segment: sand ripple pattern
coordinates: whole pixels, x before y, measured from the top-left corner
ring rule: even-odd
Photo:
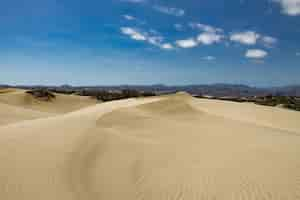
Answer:
[[[243,120],[209,112],[201,107],[197,100],[185,94],[178,94],[160,98],[136,99],[107,103],[91,107],[61,116],[10,125],[0,127],[0,199],[11,200],[19,199],[26,200],[50,199],[65,200],[200,200],[214,200],[218,199],[239,200],[293,200],[300,199],[300,131],[294,123],[290,130],[287,123],[284,128],[271,127],[252,120]],[[258,108],[253,105],[253,115],[260,114]]]

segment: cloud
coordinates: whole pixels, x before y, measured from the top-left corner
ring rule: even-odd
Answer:
[[[271,1],[276,2],[280,4],[282,9],[282,12],[287,15],[294,16],[300,15],[300,0],[273,0]]]
[[[192,37],[187,39],[182,40],[178,40],[175,42],[178,47],[185,48],[192,48],[197,46],[201,44],[206,45],[210,45],[221,42],[222,39],[226,37],[222,34],[223,30],[219,28],[214,27],[209,25],[197,23],[190,23],[189,26],[194,29],[201,31],[201,33],[195,38]]]
[[[131,21],[132,20],[136,20],[136,18],[130,15],[123,15],[123,17],[127,20]]]
[[[230,36],[230,40],[236,42],[238,42],[242,44],[249,45],[255,45],[257,41],[260,37],[260,34],[257,33],[253,31],[246,31],[244,32],[240,32],[232,33]]]
[[[144,41],[150,44],[158,47],[165,50],[169,50],[174,49],[174,46],[170,43],[164,43],[164,38],[156,31],[152,29],[149,32],[141,31],[135,28],[129,27],[121,27],[120,29],[123,34],[128,36],[132,39],[138,41]]]
[[[208,61],[212,61],[216,59],[214,56],[204,56],[206,57],[202,57],[202,59]]]
[[[183,25],[181,24],[174,24],[174,28],[178,31],[182,31],[183,29]]]
[[[214,27],[209,25],[198,23],[189,23],[189,25],[191,28],[196,29],[207,32],[214,33],[219,32],[223,32],[223,29]]]
[[[163,49],[170,50],[174,49],[174,46],[172,44],[168,43],[165,43],[161,45],[162,50]]]
[[[300,56],[300,52],[296,52],[296,56]]]
[[[146,24],[146,22],[137,18],[137,17],[127,14],[121,16],[126,20],[131,21],[133,21],[137,23],[142,25]]]
[[[278,41],[279,40],[275,38],[270,36],[260,34],[253,31],[243,31],[245,32],[240,32],[232,33],[230,36],[230,40],[236,42],[246,45],[254,45],[258,42],[266,47],[273,47]]]
[[[205,32],[200,34],[199,34],[197,38],[197,40],[198,42],[203,44],[205,45],[209,45],[220,42],[224,36],[219,34],[217,34],[214,32]]]
[[[180,17],[185,15],[185,11],[183,9],[172,7],[168,7],[159,5],[155,5],[154,7],[153,5],[153,9],[159,12],[166,14],[175,16]]]
[[[263,36],[261,39],[262,42],[264,46],[269,47],[273,47],[278,41],[279,40],[275,38],[270,36]]]
[[[185,48],[192,48],[197,46],[198,44],[198,43],[195,39],[191,38],[183,40],[178,40],[175,42],[178,47]]]
[[[250,49],[245,53],[245,57],[255,59],[261,59],[267,56],[269,54],[265,51],[260,49]]]
[[[143,41],[147,40],[146,36],[144,34],[133,28],[127,27],[121,27],[121,32],[126,35],[130,36],[130,38],[134,40]]]
[[[158,36],[148,36],[147,39],[148,42],[153,45],[160,46],[161,42],[162,44],[163,38],[164,37]]]
[[[148,1],[146,0],[119,0],[123,2],[134,3],[144,3]]]

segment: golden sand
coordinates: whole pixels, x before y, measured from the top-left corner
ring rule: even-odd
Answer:
[[[274,199],[295,200],[300,198],[300,113],[278,108],[211,100],[196,99],[182,93],[163,97],[131,99],[93,105],[71,112],[69,108],[31,104],[25,107],[23,103],[10,101],[10,106],[15,106],[28,111],[56,113],[50,116],[44,116],[32,112],[32,120],[20,121],[0,126],[0,199],[9,200],[148,200],[248,199],[246,200]],[[5,118],[11,107],[4,108],[6,104],[0,104],[0,118]],[[61,104],[76,108],[63,100],[67,97],[61,97]]]

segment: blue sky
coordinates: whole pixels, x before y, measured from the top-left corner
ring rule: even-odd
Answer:
[[[208,0],[59,0],[12,0],[8,1],[0,0],[0,84],[39,84],[58,85],[62,84],[85,85],[146,84],[155,84],[159,83],[176,85],[193,84],[225,83],[246,84],[257,86],[272,86],[292,84],[300,84],[300,0],[230,0],[226,1]]]

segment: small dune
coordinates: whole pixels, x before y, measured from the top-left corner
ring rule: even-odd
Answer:
[[[0,88],[0,94],[3,94],[13,92],[16,90],[12,88]]]
[[[29,93],[24,90],[17,89],[8,93],[2,94],[0,92],[0,103],[2,103],[27,109],[56,114],[61,114],[78,110],[79,109],[96,104],[97,100],[89,97],[72,95],[55,94],[55,98],[51,98],[51,101],[48,101],[42,98],[38,98],[35,96]]]
[[[57,96],[54,103],[61,113],[53,116],[18,122],[0,126],[0,199],[11,200],[21,199],[26,200],[120,200],[160,200],[239,199],[256,200],[260,199],[273,200],[282,199],[297,200],[300,196],[300,123],[299,125],[300,113],[278,108],[265,107],[252,104],[242,104],[212,100],[196,99],[184,93],[158,97],[129,99],[92,105],[91,99],[80,99],[88,106],[77,110],[73,107],[63,108],[69,106],[67,100],[77,102],[72,96]],[[10,102],[0,96],[0,102],[6,102],[13,106],[17,106],[59,113],[52,106],[42,109],[43,103],[36,105],[33,99],[26,103],[24,93],[10,93],[10,99],[20,98]]]
[[[54,115],[50,113],[36,111],[34,110],[26,109],[21,107],[13,106],[1,103],[0,104],[0,126],[18,122],[26,120],[31,120],[39,118],[49,117]]]

